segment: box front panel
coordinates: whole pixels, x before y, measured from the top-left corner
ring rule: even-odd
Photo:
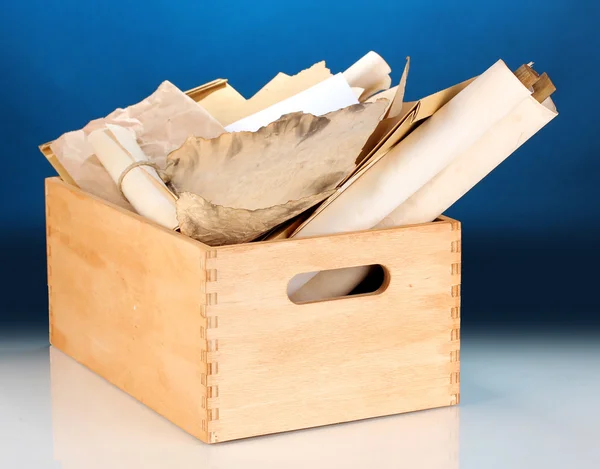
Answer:
[[[202,336],[205,325],[203,316],[204,252],[199,244],[149,223],[138,216],[104,203],[56,179],[47,181],[46,191],[51,343],[92,370],[197,437],[206,440],[206,411],[203,400],[206,390],[203,381],[206,371],[204,362],[206,342]]]
[[[330,237],[219,248],[206,263],[211,279],[207,284],[207,304],[210,375],[208,379],[211,390],[207,404],[212,411],[209,426],[213,442],[455,404],[459,399],[460,224],[449,220],[398,229],[338,235]],[[286,290],[289,280],[298,273],[351,266],[382,264],[390,274],[387,288],[381,293],[298,305],[288,299]]]

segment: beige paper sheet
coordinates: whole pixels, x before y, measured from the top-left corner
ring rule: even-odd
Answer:
[[[141,148],[149,159],[164,167],[167,154],[178,147],[191,135],[212,138],[224,133],[224,128],[199,105],[171,83],[165,80],[154,93],[142,101],[124,109],[117,109],[104,118],[91,121],[84,129],[65,133],[51,144],[51,150],[78,186],[85,191],[128,209],[133,209],[128,201],[122,196],[113,180],[95,155],[91,145],[87,140],[87,134],[110,124],[118,125],[133,130]]]
[[[395,118],[401,115],[403,110],[404,98],[408,75],[410,67],[410,57],[407,57],[405,67],[401,76],[399,84],[396,88],[396,92],[389,108],[387,117]]]
[[[241,119],[258,112],[295,95],[331,77],[331,73],[323,60],[291,77],[284,73],[279,73],[253,96],[247,100],[233,88],[229,85],[210,94],[197,101],[225,127]]]
[[[368,229],[376,225],[470,147],[523,100],[528,99],[531,93],[521,83],[503,61],[498,61],[386,154],[381,160],[346,182],[340,191],[339,197],[334,197],[331,203],[297,232],[294,237],[315,236]],[[296,277],[288,285],[288,293],[293,294],[316,274],[307,273]]]
[[[341,184],[341,188],[331,197],[293,224],[293,227],[285,226],[269,235],[266,239],[282,239],[290,237],[321,212],[327,208],[328,204],[344,190],[346,181],[352,180],[373,165],[386,154],[388,150],[400,141],[425,119],[430,117],[473,81],[472,78],[423,98],[415,102],[407,102],[402,104],[402,109],[398,115],[382,120],[363,148],[357,160],[357,167]],[[405,84],[409,66],[408,60],[399,85],[386,91],[377,94],[365,102],[374,102],[381,99],[393,100],[404,95],[403,83]],[[389,117],[390,103],[386,112]]]
[[[354,167],[354,161],[362,146],[379,122],[388,103],[383,100],[375,103],[358,104],[318,117],[309,114],[297,113],[289,114],[256,132],[227,133],[213,140],[191,138],[180,148],[170,154],[165,172],[170,185],[181,197],[177,204],[181,232],[212,245],[218,245],[249,241],[309,208],[330,195],[340,182]],[[196,197],[184,197],[183,193],[194,193]]]
[[[434,220],[458,200],[557,115],[556,109],[550,97],[540,105],[534,98],[530,97],[522,102],[455,160],[373,228],[380,229],[429,222]],[[333,271],[321,272],[311,279],[293,295],[292,299],[297,302],[308,301],[347,295],[369,274],[369,267],[357,267]]]
[[[486,132],[479,140],[412,196],[378,224],[376,228],[384,228],[422,223],[434,220],[465,194],[481,180],[556,116],[557,112],[551,97],[541,104],[529,96],[500,121]]]
[[[366,170],[375,164],[394,146],[419,125],[421,121],[431,116],[467,86],[474,79],[471,79],[423,98],[415,102],[403,102],[400,110],[393,116],[388,112],[388,117],[382,121],[366,143],[357,161],[358,165],[352,177]],[[400,94],[403,98],[402,82],[406,80],[408,70],[406,66],[400,85],[394,88],[394,102]],[[320,207],[319,211],[324,210],[330,201],[328,201]]]
[[[245,98],[229,85],[217,90],[202,98],[198,102],[225,127],[266,109],[292,97],[334,76],[327,67],[325,62],[321,61],[304,70],[292,76],[280,72],[249,99]],[[343,74],[350,85],[358,94],[357,98],[371,95],[380,90],[386,90],[392,84],[389,75],[391,70],[388,64],[375,52],[369,52],[346,70]]]
[[[247,99],[243,96],[228,83],[226,85],[218,89],[200,97],[196,102],[199,104],[224,127],[230,123],[235,121],[242,117],[247,104]]]

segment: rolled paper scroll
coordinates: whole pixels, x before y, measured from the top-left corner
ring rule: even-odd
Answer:
[[[224,128],[204,109],[170,82],[165,81],[147,98],[129,107],[117,109],[104,118],[92,120],[82,129],[65,133],[49,145],[45,145],[42,150],[64,180],[88,192],[105,200],[131,210],[131,205],[122,195],[96,157],[86,137],[93,131],[102,128],[109,124],[125,127],[135,132],[136,139],[144,153],[148,158],[162,167],[165,163],[167,154],[181,146],[189,135],[213,138],[225,132]]]
[[[509,114],[496,124],[475,143],[430,181],[373,228],[380,229],[430,222],[435,219],[445,211],[557,115],[556,109],[550,97],[540,104],[534,98],[529,97],[512,110]],[[290,297],[296,302],[309,301],[347,295],[366,278],[370,271],[370,267],[362,266],[318,273]]]
[[[391,68],[387,63],[380,55],[373,51],[370,51],[346,70],[342,73],[351,87],[363,88],[365,90],[362,95],[363,98],[367,98],[375,93],[379,91],[388,89],[391,84],[391,76],[390,78]]]
[[[176,216],[176,197],[165,185],[148,159],[137,143],[133,133],[120,126],[108,124],[104,128],[91,132],[88,137],[88,142],[92,145],[94,152],[115,183],[120,186],[123,194],[139,214],[169,229],[174,229],[178,227],[178,222]]]
[[[293,236],[297,238],[355,231],[374,227],[480,139],[487,132],[523,101],[529,99],[531,94],[501,59],[473,81],[431,117],[394,147],[381,159],[372,165],[367,165],[341,187],[320,212],[306,222]],[[317,273],[313,272],[295,276],[287,287],[290,297]]]
[[[515,108],[504,118],[483,135],[479,140],[412,196],[378,224],[376,228],[384,228],[429,222],[439,216],[536,133],[554,118],[557,114],[553,101],[549,98],[540,104],[532,97],[528,97]]]

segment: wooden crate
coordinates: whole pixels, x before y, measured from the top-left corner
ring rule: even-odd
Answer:
[[[253,243],[213,248],[161,227],[137,215],[88,194],[56,178],[46,180],[47,251],[50,312],[50,340],[53,345],[204,442],[209,443],[450,405],[459,403],[460,224],[444,216],[435,222],[391,229],[367,231],[304,239]],[[375,293],[298,305],[291,302],[286,293],[288,281],[297,273],[380,263],[388,272],[383,287]]]

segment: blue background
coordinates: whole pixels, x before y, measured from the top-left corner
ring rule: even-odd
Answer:
[[[324,58],[332,71],[341,71],[369,50],[379,51],[392,66],[395,84],[399,78],[407,54],[413,60],[406,93],[413,100],[478,74],[502,57],[512,69],[533,60],[538,71],[546,71],[559,89],[554,96],[560,115],[446,213],[463,222],[463,323],[465,327],[593,326],[600,323],[597,297],[600,230],[600,159],[599,128],[595,112],[600,100],[595,84],[600,76],[598,23],[600,10],[598,2],[559,0],[416,1],[342,2],[309,1],[205,2],[184,0],[108,1],[99,2],[23,0],[0,5],[0,81],[2,168],[0,227],[3,279],[0,283],[0,327],[18,325],[47,327],[43,179],[55,174],[36,147],[111,111],[141,100],[167,78],[184,90],[222,76],[248,97],[279,71],[294,73]]]

